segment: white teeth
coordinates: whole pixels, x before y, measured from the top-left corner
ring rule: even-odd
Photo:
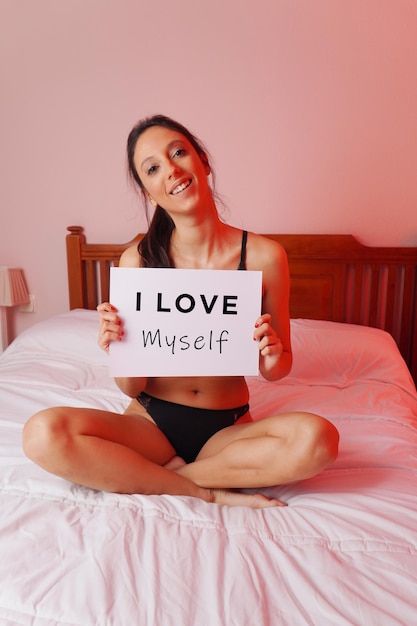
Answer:
[[[183,183],[175,188],[171,193],[173,195],[175,195],[179,193],[188,187],[191,183],[191,181],[186,181],[188,182]]]

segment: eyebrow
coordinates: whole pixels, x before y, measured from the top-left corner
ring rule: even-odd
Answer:
[[[166,147],[167,152],[168,151],[176,144],[185,144],[186,142],[185,138],[183,139],[180,138],[170,141]],[[141,169],[144,169],[147,162],[150,161],[154,160],[156,158],[152,155],[150,156],[145,158],[141,164]]]

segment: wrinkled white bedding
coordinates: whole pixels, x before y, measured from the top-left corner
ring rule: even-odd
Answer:
[[[320,413],[335,423],[341,434],[340,455],[334,464],[315,478],[288,486],[264,490],[288,502],[289,507],[263,510],[221,507],[186,497],[106,494],[82,488],[46,473],[26,459],[21,449],[21,429],[28,416],[49,405],[87,406],[122,411],[127,401],[107,374],[107,356],[96,346],[97,320],[95,312],[74,311],[36,325],[18,337],[0,359],[0,624],[34,626],[187,626],[410,625],[417,622],[417,398],[414,385],[391,337],[382,331],[355,326],[305,320],[292,320],[293,372],[281,382],[269,383],[257,378],[249,379],[252,413],[256,419],[287,410],[303,409]]]

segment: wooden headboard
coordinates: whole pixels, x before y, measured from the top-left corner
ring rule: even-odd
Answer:
[[[370,247],[360,244],[352,235],[290,235],[268,234],[265,236],[281,243],[288,254],[291,278],[290,314],[292,318],[304,318],[353,323],[381,328],[392,334],[415,380],[417,379],[417,247]],[[66,236],[70,309],[79,308],[94,309],[100,302],[109,300],[109,268],[113,265],[117,266],[121,254],[126,248],[140,241],[143,234],[124,244],[88,244],[81,226],[70,226]]]

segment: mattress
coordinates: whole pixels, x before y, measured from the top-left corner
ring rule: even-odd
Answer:
[[[0,624],[34,626],[186,626],[409,625],[417,622],[417,396],[413,381],[392,337],[381,330],[334,322],[294,319],[291,323],[294,364],[291,374],[281,381],[267,382],[258,377],[248,378],[253,418],[257,419],[297,409],[319,413],[334,423],[340,432],[340,453],[335,463],[315,477],[289,485],[266,488],[262,492],[285,501],[289,506],[255,510],[244,507],[230,508],[189,497],[108,494],[81,487],[47,473],[25,457],[21,444],[22,426],[33,413],[48,406],[61,405],[101,408],[122,413],[128,402],[108,374],[108,357],[97,345],[98,318],[95,311],[76,310],[41,322],[20,335],[0,358]]]

